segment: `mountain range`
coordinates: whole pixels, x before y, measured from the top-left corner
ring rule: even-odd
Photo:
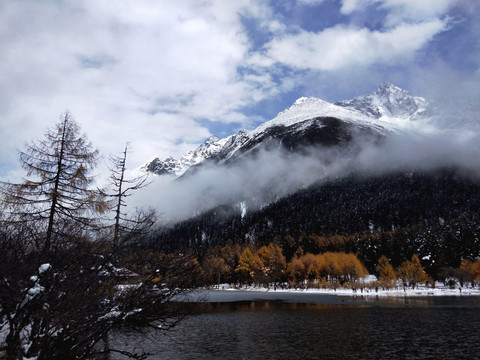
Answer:
[[[332,104],[316,98],[303,97],[272,119],[249,131],[244,130],[225,138],[210,137],[200,146],[178,159],[154,160],[145,165],[144,170],[159,175],[156,179],[176,179],[154,191],[157,203],[164,206],[166,219],[162,228],[145,240],[145,246],[167,252],[179,249],[190,249],[201,259],[209,249],[229,243],[264,245],[273,241],[279,245],[288,261],[296,254],[308,252],[342,251],[355,253],[371,272],[375,271],[376,262],[381,255],[386,255],[395,267],[416,253],[431,276],[441,278],[447,268],[457,268],[463,260],[480,258],[480,172],[479,133],[464,129],[453,130],[444,124],[434,108],[426,99],[414,96],[390,83],[383,83],[372,93]]]
[[[231,163],[260,150],[281,147],[291,151],[299,151],[309,146],[346,146],[359,136],[365,136],[378,139],[392,132],[421,127],[431,127],[434,120],[433,112],[425,98],[413,96],[408,92],[390,83],[383,83],[372,93],[349,100],[341,101],[334,104],[312,97],[300,97],[292,106],[281,112],[273,119],[262,124],[252,131],[242,130],[237,133],[222,139],[212,136],[196,149],[187,152],[179,159],[169,157],[163,160],[157,157],[143,167],[145,171],[158,175],[171,175],[179,177],[187,173],[190,168],[198,166],[205,162],[224,163]]]

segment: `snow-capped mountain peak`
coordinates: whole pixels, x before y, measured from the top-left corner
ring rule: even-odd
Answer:
[[[150,161],[140,169],[144,171],[156,174],[157,175],[175,175],[181,173],[182,167],[179,161],[170,156],[163,160],[162,160],[157,157]]]
[[[302,97],[298,99],[288,108],[277,114],[275,118],[262,124],[253,130],[242,130],[235,134],[222,139],[215,136],[211,136],[197,148],[186,153],[179,159],[168,158],[163,161],[157,158],[145,165],[144,170],[161,175],[166,174],[181,176],[191,167],[199,164],[208,159],[225,162],[249,152],[260,146],[263,141],[269,142],[274,138],[282,144],[288,131],[288,143],[292,146],[292,134],[297,133],[295,142],[305,143],[305,134],[310,133],[308,142],[313,143],[320,142],[332,144],[338,141],[347,141],[350,137],[349,133],[354,128],[368,129],[382,136],[389,132],[412,127],[424,126],[428,123],[429,105],[424,98],[412,96],[409,92],[389,83],[382,83],[375,91],[369,94],[333,104],[314,97]],[[345,129],[343,134],[333,125],[326,120],[327,118],[340,120],[349,130]],[[422,119],[427,121],[413,121]],[[322,127],[326,128],[320,131]]]
[[[254,135],[264,132],[268,128],[275,126],[289,126],[317,117],[332,117],[344,119],[350,121],[355,121],[368,122],[369,118],[357,110],[339,106],[314,97],[302,97],[297,99],[292,106],[277,114],[275,118],[262,124],[251,132]]]
[[[220,139],[215,135],[211,135],[213,136],[208,137],[204,143],[199,146],[196,150],[198,152],[207,152],[212,151],[212,149],[217,145],[215,145]]]
[[[224,145],[227,139],[220,139],[214,135],[206,139],[206,141],[194,150],[191,150],[184,154],[181,158],[177,160],[170,156],[164,160],[159,159],[158,157],[146,164],[142,170],[154,173],[158,175],[168,175],[181,176],[192,166],[200,163],[216,154]]]
[[[398,118],[411,120],[415,120],[427,110],[428,104],[424,98],[412,96],[409,92],[390,83],[386,82],[381,84],[375,91],[367,95],[355,97],[354,99],[339,102],[335,104],[348,109],[354,110],[378,119],[386,117],[389,118]]]
[[[299,105],[311,102],[317,102],[318,104],[319,100],[321,101],[319,102],[323,102],[323,100],[319,99],[312,97],[301,97],[295,101],[293,105]]]

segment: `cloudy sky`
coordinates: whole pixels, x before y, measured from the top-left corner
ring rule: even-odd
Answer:
[[[131,142],[130,167],[137,167],[154,157],[178,156],[200,144],[209,135],[227,136],[243,128],[251,129],[271,118],[302,96],[315,96],[333,102],[372,92],[380,82],[389,81],[417,95],[451,100],[454,105],[466,95],[479,100],[480,54],[480,2],[467,0],[342,0],[287,0],[283,1],[215,0],[18,1],[0,0],[0,179],[16,180],[22,173],[19,169],[17,149],[23,149],[25,142],[42,136],[46,128],[55,125],[61,113],[69,109],[93,143],[105,155],[121,152],[126,142]]]

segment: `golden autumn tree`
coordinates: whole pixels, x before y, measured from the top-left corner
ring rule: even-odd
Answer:
[[[219,256],[215,256],[212,252],[206,254],[202,264],[203,273],[205,282],[209,285],[215,283],[219,286],[222,276],[226,275],[229,271],[229,267],[223,258]]]
[[[237,243],[233,244],[231,240],[228,240],[224,246],[218,248],[218,252],[217,256],[222,257],[229,268],[229,273],[234,275],[236,269],[238,265],[239,258],[243,251],[243,249],[241,245]]]
[[[347,254],[343,252],[327,252],[325,253],[316,255],[308,253],[298,258],[294,257],[287,266],[287,274],[289,279],[294,282],[298,283],[304,280],[314,281],[320,279],[329,279],[332,284],[339,279],[346,282],[354,282],[368,273],[364,266],[354,254]]]
[[[410,284],[413,288],[419,283],[426,283],[429,279],[423,268],[417,255],[415,253],[410,260],[407,260],[401,264],[398,273],[399,277],[406,283]]]
[[[337,259],[340,269],[340,273],[344,281],[349,282],[354,282],[358,279],[368,274],[367,270],[354,254],[347,254],[342,252],[337,254],[338,260]]]
[[[261,260],[262,266],[261,270],[266,283],[273,282],[277,283],[281,280],[285,272],[286,266],[286,260],[281,248],[275,244],[271,243],[267,246],[263,246],[258,250],[256,254],[259,258]]]
[[[387,257],[383,254],[379,259],[377,264],[375,268],[378,274],[378,279],[382,286],[389,287],[391,287],[396,279],[396,273],[389,261]]]
[[[340,268],[340,264],[338,254],[333,252],[327,252],[323,254],[322,255],[323,259],[322,263],[322,267],[320,270],[321,273],[330,278],[331,283],[332,282],[337,279],[340,275],[341,271]]]
[[[291,282],[297,284],[305,280],[306,272],[305,265],[302,259],[294,257],[287,265],[287,269],[286,270],[287,276],[290,281]]]
[[[299,259],[303,262],[305,270],[305,276],[304,274],[305,279],[307,279],[311,281],[317,279],[318,277],[319,269],[318,260],[318,256],[310,253],[308,253],[304,255]]]
[[[260,272],[263,265],[259,257],[255,254],[253,254],[250,248],[246,247],[241,254],[239,258],[239,263],[235,271],[240,276],[240,280],[246,283],[249,283],[258,279],[259,272]]]
[[[463,287],[465,283],[472,282],[474,281],[473,271],[472,270],[473,266],[473,262],[472,261],[468,259],[464,259],[461,263],[459,268],[457,269],[456,274],[461,286]]]
[[[318,278],[319,270],[319,265],[318,261],[319,255],[315,255],[310,253],[307,253],[297,258],[295,256],[287,266],[287,275],[290,281],[297,284],[305,280],[309,280],[312,281]]]
[[[477,283],[480,283],[480,259],[476,261],[472,264],[472,270],[471,268],[472,274],[472,275],[475,281],[477,281]]]

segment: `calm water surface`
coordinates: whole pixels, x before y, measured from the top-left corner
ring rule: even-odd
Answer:
[[[209,303],[205,303],[201,313],[185,320],[167,335],[141,336],[127,333],[115,334],[114,343],[119,344],[128,344],[128,348],[142,349],[152,355],[148,359],[391,359],[480,359],[480,297],[446,297],[367,299],[303,293],[275,294],[244,292],[215,292],[208,293]]]

